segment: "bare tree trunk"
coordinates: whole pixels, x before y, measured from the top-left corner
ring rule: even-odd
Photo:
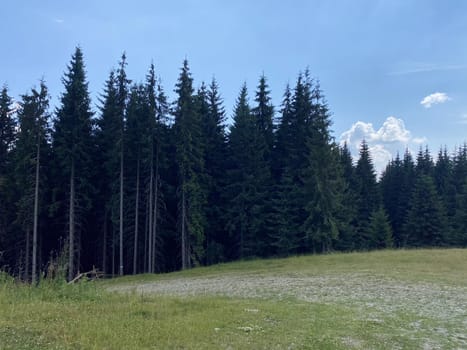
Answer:
[[[26,246],[25,265],[25,269],[24,280],[28,281],[30,277],[29,273],[30,257],[30,228],[28,224],[26,231]]]
[[[153,262],[152,264],[153,258],[153,250],[152,252],[153,246],[153,203],[154,189],[153,191],[154,183],[154,177],[153,160],[153,156],[151,153],[151,162],[149,190],[149,223],[148,246],[148,272],[150,273],[154,272],[152,270]]]
[[[115,243],[115,233],[112,224],[112,275],[114,278],[115,274],[115,253],[116,247],[115,249],[116,244]]]
[[[74,159],[72,159],[70,178],[70,189],[69,212],[69,261],[68,280],[72,280],[74,276],[74,256],[75,250],[74,252],[75,229],[75,211],[74,213],[75,205],[75,183],[74,178],[75,166]]]
[[[186,238],[185,219],[186,213],[185,196],[185,192],[184,183],[182,183],[182,203],[181,228],[181,244],[182,264],[182,269],[186,269],[187,267],[186,246]]]
[[[122,137],[122,141],[121,139],[122,147],[121,145],[120,164],[120,210],[119,217],[120,215],[119,224],[119,257],[120,263],[119,270],[119,274],[121,277],[124,273],[123,249],[123,180],[124,182],[123,173],[124,162],[123,153],[123,134]]]
[[[35,184],[34,207],[33,230],[33,239],[32,262],[32,284],[36,284],[37,266],[37,250],[38,228],[38,213],[39,191],[39,186],[40,164],[40,140],[38,135],[37,145],[36,164]]]
[[[153,245],[152,251],[153,255],[152,265],[151,269],[153,273],[157,270],[155,270],[156,260],[156,253],[157,235],[158,213],[159,191],[159,156],[157,151],[156,156],[156,164],[155,187],[154,209],[153,218],[154,216],[153,226],[153,237],[152,241]]]
[[[102,266],[104,274],[107,273],[107,210],[105,209],[104,219],[103,234],[103,243],[102,262]]]
[[[148,260],[148,254],[149,226],[149,218],[150,214],[149,207],[149,197],[148,197],[146,202],[145,219],[146,217],[145,224],[145,231],[144,250],[144,261],[143,259],[144,264],[143,268],[144,272],[148,272],[148,268],[147,264]]]
[[[139,184],[140,180],[139,178],[140,168],[140,164],[139,155],[138,157],[137,163],[136,184],[136,188],[135,209],[135,221],[134,242],[133,264],[133,274],[137,274],[137,265],[138,245],[138,240],[139,218]]]

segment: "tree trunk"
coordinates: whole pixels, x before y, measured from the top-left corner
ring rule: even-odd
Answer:
[[[138,157],[137,163],[136,184],[136,188],[135,209],[135,219],[134,244],[133,265],[133,274],[137,274],[137,265],[138,245],[138,240],[139,218],[139,184],[140,180],[139,178],[140,168],[140,164],[139,155]]]
[[[185,219],[186,213],[185,196],[185,192],[184,183],[182,183],[182,202],[181,229],[181,244],[182,264],[182,268],[183,270],[187,268],[186,246],[186,238]]]
[[[40,164],[40,140],[38,135],[37,145],[36,164],[35,184],[34,207],[33,230],[33,239],[32,262],[32,284],[36,284],[37,270],[36,272],[37,266],[37,250],[38,228],[38,213],[39,191],[39,186]]]
[[[148,268],[147,263],[149,259],[148,258],[148,254],[149,226],[149,218],[150,214],[149,209],[149,196],[146,201],[145,218],[145,228],[144,251],[143,270],[144,272],[148,272]]]
[[[72,280],[74,276],[74,254],[75,226],[75,211],[74,213],[75,205],[75,183],[74,178],[75,174],[75,166],[74,159],[72,159],[70,178],[70,189],[69,212],[69,247],[68,280]]]
[[[155,186],[154,210],[153,217],[154,217],[153,224],[153,237],[152,241],[153,245],[152,250],[153,256],[152,265],[151,269],[153,273],[155,272],[156,252],[157,233],[158,215],[158,205],[159,199],[158,201],[159,189],[159,162],[158,151],[156,154],[156,163]]]
[[[120,215],[119,226],[119,259],[120,263],[119,270],[119,274],[121,277],[124,273],[123,249],[123,169],[124,165],[123,150],[123,136],[121,141],[122,145],[121,147],[120,162],[120,210],[119,217]]]
[[[28,281],[30,277],[29,273],[30,257],[30,228],[28,224],[26,231],[26,246],[25,265],[24,280],[27,281]]]
[[[103,234],[103,243],[102,262],[102,267],[104,274],[107,273],[107,209],[105,209],[104,219]]]
[[[153,253],[152,248],[153,250],[153,242],[152,244],[153,236],[153,203],[154,189],[153,191],[154,183],[154,178],[153,159],[153,155],[151,152],[151,162],[149,190],[149,222],[148,245],[148,272],[150,273],[154,272],[152,270]]]

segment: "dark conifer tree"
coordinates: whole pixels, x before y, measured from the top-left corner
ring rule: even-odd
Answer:
[[[219,93],[218,84],[214,78],[207,90],[198,92],[199,105],[204,145],[204,162],[206,174],[206,182],[205,180],[207,199],[205,212],[206,214],[206,263],[209,264],[225,260],[226,256],[223,248],[226,243],[225,218],[225,210],[227,206],[223,197],[223,189],[226,184],[225,170],[226,166],[227,148],[227,140],[225,130],[225,113],[222,99]]]
[[[381,206],[378,210],[374,211],[370,217],[370,220],[367,234],[370,238],[370,248],[375,249],[389,248],[393,247],[393,242],[392,231],[388,216],[385,211]]]
[[[307,146],[308,154],[305,175],[305,189],[304,194],[307,201],[306,206],[307,216],[304,223],[305,239],[305,244],[314,251],[325,252],[331,250],[338,237],[340,224],[339,215],[341,208],[344,185],[340,166],[338,149],[333,140],[330,129],[331,121],[327,105],[320,89],[319,83],[315,83],[311,97],[312,114],[308,125],[309,131],[309,136],[307,140]]]
[[[416,180],[415,185],[410,202],[404,230],[407,235],[407,242],[402,245],[417,246],[431,246],[442,245],[444,241],[444,235],[446,226],[444,209],[437,193],[435,185],[432,177],[427,175],[420,175]]]
[[[360,157],[355,168],[357,195],[357,224],[356,222],[357,235],[356,239],[358,248],[363,249],[368,249],[371,243],[370,237],[367,235],[370,216],[380,207],[380,195],[375,171],[368,145],[365,140],[361,143],[360,152]]]
[[[229,207],[227,217],[227,224],[234,247],[232,254],[233,258],[263,255],[264,249],[267,212],[265,214],[266,202],[269,195],[267,192],[270,178],[270,168],[267,159],[267,146],[264,138],[257,125],[248,103],[247,90],[246,85],[243,85],[235,107],[233,124],[230,131],[229,140],[229,167],[228,174],[229,178],[228,193]]]
[[[467,143],[463,143],[465,144],[457,150],[453,160],[453,171],[452,184],[454,192],[451,196],[451,200],[454,204],[450,207],[451,211],[454,206],[454,216],[452,222],[452,230],[449,239],[450,243],[457,246],[466,246],[467,242],[467,222],[465,219],[467,216],[467,209],[466,205],[467,201]]]
[[[204,166],[199,114],[197,113],[192,84],[193,80],[190,73],[187,60],[185,60],[176,86],[177,100],[173,112],[175,119],[174,127],[176,148],[176,160],[178,179],[177,193],[178,207],[178,222],[181,250],[182,270],[203,263],[205,256],[205,216],[204,211],[206,198],[201,184],[204,176]]]
[[[17,217],[16,221],[23,232],[21,236],[23,244],[17,245],[22,247],[25,257],[22,263],[24,267],[23,276],[25,280],[31,279],[34,284],[38,275],[39,239],[39,229],[40,221],[43,221],[47,209],[45,201],[47,192],[47,185],[45,172],[49,158],[48,129],[48,121],[49,117],[48,110],[49,98],[47,88],[42,80],[38,91],[34,87],[30,93],[22,96],[21,106],[18,112],[19,130],[15,153],[15,179],[18,199],[17,204]]]
[[[16,122],[14,116],[13,99],[9,96],[6,84],[2,89],[0,95],[0,199],[0,264],[7,264],[14,265],[16,256],[17,249],[13,248],[9,241],[12,230],[11,224],[16,214],[14,204],[13,182],[12,159],[12,152],[14,147]]]
[[[338,214],[340,226],[339,229],[339,238],[336,244],[336,249],[347,251],[355,249],[355,236],[357,201],[355,169],[350,151],[346,143],[345,142],[340,150],[339,165],[341,169],[342,173],[343,188],[342,193],[342,202],[341,209]]]
[[[61,104],[57,111],[54,123],[53,144],[53,152],[55,161],[56,199],[55,205],[62,209],[60,222],[67,221],[67,227],[64,231],[68,233],[68,279],[72,279],[80,264],[80,234],[86,231],[86,213],[91,206],[92,184],[90,183],[93,151],[92,126],[90,100],[86,78],[82,50],[77,47],[63,79],[65,91],[61,97]]]
[[[100,151],[101,162],[102,168],[100,172],[101,177],[99,186],[103,202],[102,205],[104,209],[103,218],[103,270],[107,270],[108,247],[111,246],[111,270],[112,274],[116,274],[115,265],[115,248],[117,247],[118,219],[119,212],[118,209],[118,180],[115,176],[119,171],[119,154],[117,146],[120,138],[120,126],[121,121],[119,117],[117,89],[117,84],[114,71],[111,71],[105,87],[101,102],[101,114],[97,122],[99,128],[97,132],[97,139]]]
[[[274,126],[273,122],[274,118],[274,107],[271,101],[270,92],[266,77],[265,78],[264,73],[260,78],[257,88],[255,100],[256,106],[252,109],[252,113],[255,118],[257,126],[263,135],[266,145],[267,145],[268,157],[270,156],[273,148],[274,138]]]

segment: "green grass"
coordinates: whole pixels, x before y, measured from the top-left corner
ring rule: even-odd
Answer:
[[[337,254],[239,262],[162,275],[129,276],[108,281],[80,283],[72,286],[45,281],[37,288],[16,283],[0,274],[0,349],[349,349],[422,349],[433,344],[444,349],[462,348],[464,335],[458,319],[444,320],[420,315],[410,309],[398,309],[392,312],[380,313],[373,305],[361,306],[351,302],[328,303],[308,302],[292,297],[278,299],[270,296],[263,298],[245,298],[218,296],[175,297],[133,293],[109,293],[106,288],[115,286],[163,281],[184,278],[191,279],[234,275],[247,276],[284,275],[313,276],[344,275],[348,273],[359,273],[370,276],[380,276],[412,283],[429,283],[450,288],[465,288],[467,284],[467,250],[416,250],[412,251],[385,251],[365,253]]]

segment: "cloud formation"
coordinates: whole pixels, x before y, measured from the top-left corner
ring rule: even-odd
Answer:
[[[65,22],[64,19],[60,18],[54,18],[54,22],[59,24],[63,24]]]
[[[419,103],[422,105],[426,108],[431,108],[432,105],[444,103],[452,99],[445,93],[437,92],[434,93],[429,95],[423,98],[423,100]]]
[[[440,71],[463,70],[467,69],[467,64],[441,64],[422,62],[402,62],[397,65],[397,69],[388,73],[388,75],[404,75],[429,72]]]
[[[367,123],[362,121],[358,121],[352,125],[350,129],[341,134],[340,140],[341,146],[346,142],[355,160],[358,159],[359,150],[362,140],[366,140],[377,172],[380,173],[384,170],[389,161],[395,157],[397,153],[402,154],[407,147],[409,150],[418,149],[419,145],[427,142],[426,137],[413,137],[410,131],[406,128],[403,120],[390,115],[376,131],[372,123]]]

